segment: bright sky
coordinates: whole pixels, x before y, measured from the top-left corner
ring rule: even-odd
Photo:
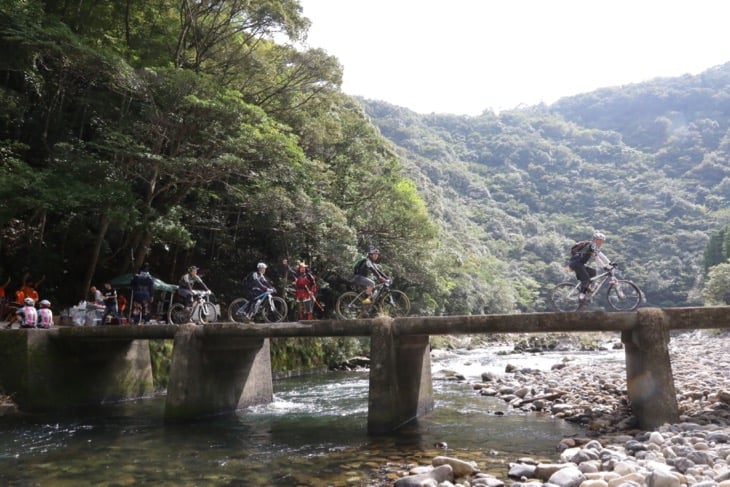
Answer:
[[[730,2],[723,0],[300,0],[304,15],[312,21],[307,43],[309,47],[323,49],[339,59],[344,68],[343,91],[348,94],[384,101],[422,113],[480,114],[484,109],[510,109],[522,104],[552,103],[561,97],[588,92],[598,88],[636,83],[659,77],[697,74],[707,69],[730,61]]]

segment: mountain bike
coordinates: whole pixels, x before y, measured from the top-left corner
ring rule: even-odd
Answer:
[[[586,295],[584,300],[579,299],[581,283],[573,281],[559,283],[552,289],[551,298],[554,307],[559,311],[568,312],[578,310],[590,305],[594,297],[598,295],[602,288],[607,287],[606,298],[609,305],[615,311],[632,311],[638,308],[642,300],[642,293],[639,287],[632,281],[616,279],[615,270],[620,264],[611,262],[608,266],[604,267],[604,272],[598,274],[591,279],[590,290]]]
[[[379,314],[383,314],[392,317],[400,317],[405,316],[410,312],[411,304],[409,299],[406,294],[399,290],[391,289],[392,279],[384,279],[374,287],[372,295],[368,304],[362,302],[368,297],[364,290],[360,292],[348,291],[338,297],[335,308],[336,312],[341,319],[348,320],[362,318],[369,318]]]
[[[282,297],[274,296],[275,290],[266,290],[255,298],[251,304],[247,298],[238,298],[230,303],[228,310],[230,320],[237,323],[246,323],[254,320],[257,315],[261,316],[265,322],[271,323],[283,321],[286,317],[288,312],[288,307],[286,302]]]
[[[178,302],[171,305],[168,311],[168,323],[179,325],[192,322],[203,324],[210,322],[216,319],[217,315],[217,311],[214,305],[210,301],[210,297],[212,293],[210,290],[203,291],[193,290],[193,301],[192,305],[187,305]]]

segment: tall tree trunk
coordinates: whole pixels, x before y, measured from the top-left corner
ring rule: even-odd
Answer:
[[[106,234],[110,224],[110,220],[105,212],[100,218],[98,230],[94,244],[92,248],[86,274],[83,283],[84,288],[80,290],[82,296],[85,296],[89,288],[90,288],[92,279],[97,267],[101,249]]]

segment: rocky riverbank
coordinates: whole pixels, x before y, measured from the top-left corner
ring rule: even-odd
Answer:
[[[623,364],[608,364],[604,366],[588,368],[573,363],[568,354],[548,371],[508,366],[503,374],[483,373],[481,382],[473,384],[475,393],[497,397],[509,403],[512,408],[528,412],[543,411],[585,427],[585,437],[563,439],[556,447],[556,457],[552,459],[518,458],[505,462],[505,472],[480,472],[479,465],[451,457],[435,456],[430,465],[413,466],[399,473],[403,476],[394,482],[397,487],[430,485],[497,486],[538,486],[547,484],[567,487],[670,486],[730,486],[730,356],[727,352],[730,341],[730,334],[708,330],[672,334],[670,352],[680,413],[680,423],[666,424],[654,431],[638,430],[630,409],[626,393],[626,376]],[[531,351],[539,353],[539,346],[533,346]],[[604,346],[621,346],[619,342]]]

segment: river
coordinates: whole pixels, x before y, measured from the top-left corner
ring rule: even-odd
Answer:
[[[111,405],[70,415],[27,415],[0,417],[0,484],[14,486],[111,486],[134,485],[183,486],[388,486],[405,464],[428,464],[433,456],[444,454],[477,462],[480,468],[506,480],[507,463],[523,456],[555,460],[557,442],[565,436],[584,434],[578,426],[546,415],[513,411],[501,400],[478,395],[471,387],[486,370],[502,374],[507,363],[523,367],[546,369],[563,358],[561,353],[503,355],[504,349],[492,347],[476,350],[438,351],[432,352],[435,411],[390,435],[375,437],[367,436],[368,371],[340,372],[275,381],[273,403],[190,424],[168,425],[163,422],[164,398],[157,397]],[[623,352],[570,353],[589,366],[600,360],[623,360]],[[461,374],[466,380],[453,380],[453,374]],[[446,450],[434,446],[446,442]]]

